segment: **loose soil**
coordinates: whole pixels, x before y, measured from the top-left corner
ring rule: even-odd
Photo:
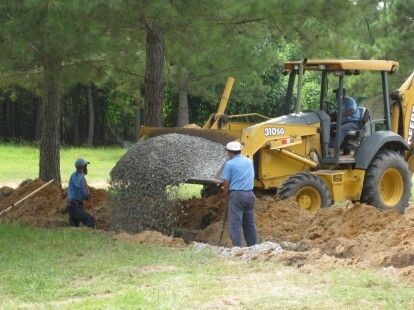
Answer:
[[[379,210],[375,207],[363,204],[350,204],[346,207],[333,207],[321,210],[318,214],[312,214],[298,207],[293,200],[280,201],[273,197],[264,195],[258,198],[256,204],[256,219],[259,242],[270,241],[280,243],[285,252],[269,258],[306,269],[308,265],[326,268],[336,265],[374,266],[384,268],[388,273],[401,276],[414,282],[414,206],[408,207],[403,215],[393,210]],[[219,241],[226,207],[225,196],[217,195],[202,199],[191,199],[181,202],[181,211],[178,216],[178,226],[175,230],[177,235],[184,238],[173,238],[154,231],[146,231],[136,234],[117,233],[114,238],[131,242],[181,247],[185,245],[184,241],[197,241],[217,245]],[[51,185],[0,217],[1,221],[16,221],[23,224],[44,227],[52,227],[67,226],[68,215],[62,213],[66,205],[66,191]],[[0,188],[0,212],[43,184],[40,180],[24,181],[17,189]],[[108,217],[107,194],[105,190],[91,188],[91,204],[96,212],[100,229],[107,230]],[[230,246],[227,224],[220,245]]]
[[[68,220],[68,215],[64,213],[67,202],[66,198],[67,194],[67,190],[62,190],[51,184],[23,202],[10,210],[1,216],[0,221],[17,222],[26,225],[50,228],[56,227],[67,226]],[[38,179],[36,180],[27,180],[23,182],[14,190],[6,187],[0,188],[0,211],[4,210],[41,186],[46,183]],[[107,229],[108,213],[108,208],[106,207],[107,197],[107,192],[102,189],[95,189],[90,187],[91,198],[86,206],[89,213],[93,213],[92,208],[95,210],[99,229]],[[6,191],[7,195],[3,195]]]
[[[414,266],[414,206],[407,208],[404,215],[392,210],[380,210],[372,206],[361,204],[350,204],[346,207],[335,207],[324,209],[316,214],[312,214],[298,207],[293,200],[279,200],[270,196],[264,196],[257,199],[256,206],[256,223],[260,242],[271,241],[282,243],[288,241],[294,251],[287,251],[283,254],[278,256],[278,260],[301,266],[308,263],[317,262],[329,265],[336,264],[368,266],[392,266],[398,268],[410,267]],[[182,221],[182,228],[196,230],[194,240],[215,245],[219,242],[226,205],[224,196],[213,196],[205,199],[193,199],[183,202],[185,211]],[[230,245],[226,224],[221,245]],[[412,278],[413,270],[407,269],[404,274]]]
[[[124,241],[131,243],[141,243],[155,245],[169,246],[176,247],[184,247],[187,245],[182,238],[177,238],[169,236],[163,235],[162,233],[155,231],[145,231],[138,234],[129,234],[125,232],[122,232],[113,236],[114,239]]]

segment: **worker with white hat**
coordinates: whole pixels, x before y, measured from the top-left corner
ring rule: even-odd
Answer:
[[[254,169],[252,160],[241,155],[241,151],[243,146],[239,141],[228,142],[226,146],[228,152],[229,160],[225,163],[222,174],[222,178],[224,182],[224,190],[228,195],[229,231],[233,246],[241,247],[242,243],[241,234],[242,229],[247,246],[251,246],[257,243],[257,237],[254,214],[255,196],[253,192],[254,176]]]

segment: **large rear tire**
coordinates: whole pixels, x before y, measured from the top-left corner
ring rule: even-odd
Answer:
[[[322,208],[328,208],[331,204],[331,197],[329,189],[323,180],[319,177],[310,173],[298,173],[288,178],[283,184],[278,191],[278,197],[281,199],[285,199],[293,197],[295,198],[299,206],[313,213],[318,212]]]
[[[388,150],[383,150],[376,155],[367,169],[364,181],[364,185],[361,196],[361,201],[369,204],[381,209],[391,208],[395,208],[402,213],[408,205],[411,192],[411,174],[409,170],[408,165],[400,154],[394,151]]]

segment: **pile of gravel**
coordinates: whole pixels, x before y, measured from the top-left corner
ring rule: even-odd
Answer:
[[[238,257],[243,260],[254,260],[260,258],[269,258],[277,255],[283,252],[283,248],[277,243],[266,241],[265,242],[248,247],[233,247],[229,248],[217,246],[213,246],[208,244],[195,242],[192,243],[192,248],[198,251],[203,251],[207,250],[211,251],[217,255],[223,257]]]
[[[226,159],[226,152],[223,145],[199,137],[177,134],[167,134],[139,142],[130,148],[126,154],[122,156],[110,173],[111,177],[111,200],[110,204],[111,210],[111,228],[115,230],[125,230],[134,233],[148,229],[171,233],[171,228],[178,222],[178,205],[169,198],[173,195],[171,187],[181,184],[190,179],[207,180],[214,182],[219,182],[219,172]]]

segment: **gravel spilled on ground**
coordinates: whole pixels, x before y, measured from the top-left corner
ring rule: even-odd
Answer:
[[[249,247],[227,247],[215,246],[204,243],[193,242],[191,245],[192,248],[198,251],[204,251],[208,250],[211,251],[217,255],[223,257],[237,257],[243,260],[266,260],[283,252],[281,245],[270,241],[266,241]]]
[[[134,233],[146,230],[156,230],[169,233],[176,224],[180,210],[180,204],[174,202],[168,198],[174,195],[171,186],[176,186],[190,179],[199,179],[213,181],[218,181],[218,174],[226,159],[226,152],[222,145],[199,137],[177,134],[168,134],[137,142],[117,163],[111,172],[111,228],[115,230],[123,230]]]

